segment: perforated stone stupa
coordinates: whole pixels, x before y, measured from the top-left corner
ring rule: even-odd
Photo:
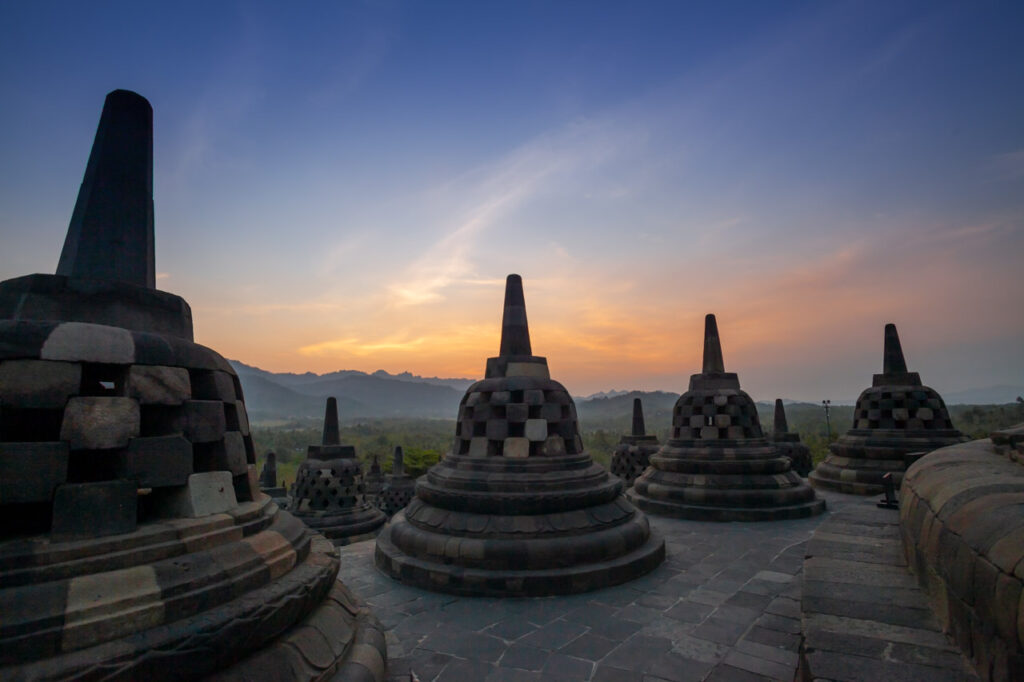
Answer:
[[[725,372],[720,340],[715,315],[706,315],[703,372],[691,376],[688,391],[679,398],[673,409],[671,438],[651,459],[649,466],[626,495],[640,508],[651,513],[690,519],[726,521],[772,520],[805,517],[821,513],[825,505],[791,468],[791,462],[764,438],[755,404],[740,388],[737,374]]]
[[[406,473],[404,465],[404,454],[401,446],[396,446],[393,455],[392,471],[383,484],[380,496],[380,507],[389,517],[406,507],[415,495],[415,480]]]
[[[810,448],[801,442],[799,433],[790,431],[782,399],[775,399],[773,430],[768,437],[769,442],[773,443],[781,455],[789,456],[792,463],[792,469],[805,478],[813,468]]]
[[[905,456],[915,453],[921,454],[968,440],[961,432],[954,428],[943,400],[935,390],[923,385],[917,371],[909,373],[895,324],[886,324],[884,332],[883,374],[874,374],[872,386],[861,393],[854,409],[853,427],[830,447],[831,454],[810,473],[809,480],[813,486],[855,494],[881,494],[884,489],[882,477],[887,473],[892,473],[894,485],[898,489],[907,466]]]
[[[647,518],[622,496],[623,483],[593,461],[583,448],[572,398],[561,384],[550,379],[546,359],[532,354],[521,280],[517,274],[507,278],[500,353],[487,361],[485,378],[469,387],[461,403],[452,450],[416,482],[416,497],[377,538],[376,566],[399,581],[429,589],[470,595],[525,596],[581,592],[631,580],[653,569],[664,560],[664,540],[650,529]]]
[[[155,290],[152,199],[152,108],[142,96],[121,89],[108,95],[56,275],[32,275],[0,283],[0,679],[71,679],[184,680],[212,676],[224,680],[318,679],[336,673],[344,680],[382,679],[385,667],[383,631],[336,578],[339,561],[334,547],[259,493],[252,442],[239,379],[224,357],[193,342],[189,305],[178,296]]]
[[[658,451],[660,447],[656,436],[645,434],[645,425],[641,399],[636,397],[633,402],[633,409],[631,435],[623,435],[613,454],[610,467],[611,473],[619,477],[624,481],[626,488],[629,488],[648,466],[650,456]]]
[[[322,444],[309,446],[306,459],[299,466],[290,497],[289,510],[310,527],[340,546],[374,537],[388,518],[383,512],[370,504],[366,497],[361,469],[353,446],[340,445],[337,402],[333,396],[327,400],[322,440]]]

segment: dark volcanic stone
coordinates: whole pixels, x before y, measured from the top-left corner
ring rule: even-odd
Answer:
[[[52,537],[55,541],[62,541],[133,532],[136,526],[136,485],[134,481],[116,480],[91,483],[65,484],[57,487],[54,498]]]

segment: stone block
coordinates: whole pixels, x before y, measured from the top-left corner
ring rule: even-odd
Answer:
[[[511,393],[508,391],[495,391],[490,396],[489,403],[493,405],[504,405],[511,401]]]
[[[217,441],[223,438],[226,428],[226,420],[222,401],[213,400],[189,400],[184,403],[184,436],[193,443]]]
[[[110,449],[127,447],[131,439],[137,437],[140,432],[140,411],[138,403],[134,399],[123,397],[89,396],[80,396],[69,400],[65,409],[60,434],[61,440],[67,441],[72,449]]]
[[[700,431],[700,438],[703,440],[714,440],[718,439],[719,435],[719,431],[717,427],[711,426],[703,426]]]
[[[159,366],[134,365],[129,369],[128,382],[128,395],[143,405],[180,405],[191,397],[191,385],[188,371],[183,368]]]
[[[250,426],[244,403],[240,400],[235,402],[237,418],[238,418],[238,428],[244,437],[250,435]]]
[[[726,428],[731,426],[731,417],[726,414],[716,414],[714,417],[714,426],[721,428]]]
[[[23,503],[44,502],[52,501],[55,488],[66,481],[69,450],[67,443],[59,442],[0,443],[0,505]]]
[[[44,343],[39,356],[45,360],[80,362],[89,362],[126,365],[134,363],[134,342],[131,332],[122,328],[78,322],[66,322],[55,328]]]
[[[525,424],[525,437],[531,441],[546,441],[548,436],[547,425],[547,421],[542,419],[528,419]]]
[[[521,423],[526,422],[529,417],[529,407],[524,403],[512,403],[507,406],[506,411],[506,418],[508,422],[517,423]]]
[[[472,457],[486,457],[488,454],[488,439],[485,437],[474,437],[470,439],[468,455]]]
[[[490,440],[503,440],[508,437],[508,422],[501,419],[492,419],[487,421],[486,426],[486,437]]]
[[[530,442],[528,438],[522,437],[512,437],[504,439],[503,451],[503,455],[508,458],[520,459],[529,457],[529,446]]]
[[[57,486],[54,496],[51,539],[56,542],[134,532],[137,521],[137,491],[135,481],[115,480],[87,483],[65,484]]]
[[[185,486],[167,489],[160,506],[161,516],[195,518],[228,511],[238,506],[231,473],[226,471],[191,473]]]
[[[22,359],[0,362],[0,396],[5,405],[18,408],[64,408],[68,398],[78,393],[81,385],[81,365],[74,363]]]
[[[537,389],[529,389],[524,391],[524,402],[528,405],[543,405],[545,401],[543,390]]]
[[[223,469],[230,471],[234,475],[246,474],[248,466],[244,441],[244,437],[238,432],[229,432],[224,435],[224,446],[223,450],[224,456],[223,465]]]
[[[544,379],[550,379],[548,366],[544,363],[530,362],[525,363],[521,362],[509,362],[505,372],[505,377],[530,377]]]
[[[127,449],[116,454],[118,476],[123,479],[136,480],[138,487],[145,488],[186,485],[189,476],[193,473],[193,454],[192,445],[181,436],[165,436],[136,438],[132,439]]]

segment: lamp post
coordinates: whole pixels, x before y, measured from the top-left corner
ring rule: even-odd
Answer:
[[[822,401],[822,404],[824,409],[826,421],[827,438],[827,442],[831,442],[830,412],[831,401],[826,399]]]

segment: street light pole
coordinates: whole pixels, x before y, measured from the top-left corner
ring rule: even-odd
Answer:
[[[830,412],[831,401],[826,399],[822,401],[823,408],[825,413],[827,434],[827,442],[831,442]]]

